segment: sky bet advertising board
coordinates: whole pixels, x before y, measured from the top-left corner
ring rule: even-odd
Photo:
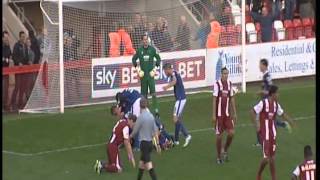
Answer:
[[[140,82],[137,71],[133,66],[131,62],[131,57],[103,58],[93,59],[92,64],[92,98],[108,97],[113,96],[117,92],[125,88],[131,88],[135,89],[140,90]],[[162,91],[162,87],[169,79],[166,77],[162,68],[163,64],[167,63],[171,63],[176,71],[178,71],[183,79],[186,88],[196,85],[193,83],[198,82],[205,81],[205,55],[195,53],[191,58],[187,52],[184,56],[175,56],[174,52],[169,55],[162,53],[165,55],[160,55],[162,59],[160,67],[157,69],[155,77],[156,83],[156,88],[157,92]]]

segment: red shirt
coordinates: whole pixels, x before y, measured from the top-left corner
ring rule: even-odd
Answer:
[[[303,163],[296,167],[296,168],[293,173],[295,176],[299,178],[299,180],[316,180],[316,162],[313,160],[307,160],[309,161],[304,161]]]
[[[124,143],[124,139],[129,139],[129,126],[126,119],[120,119],[116,124],[113,129],[112,135],[109,141],[110,144],[113,144],[118,146]]]
[[[234,94],[232,90],[232,85],[231,81],[223,81],[219,80],[214,83],[213,94],[216,98],[216,117],[229,117],[230,115],[230,99]]]
[[[270,100],[267,98],[262,100],[255,106],[254,105],[254,110],[258,115],[259,113],[260,125],[260,132],[263,140],[271,140],[271,139],[275,140],[276,136],[276,130],[274,120],[275,122],[276,115],[280,115],[279,116],[283,114],[283,110],[277,101]]]

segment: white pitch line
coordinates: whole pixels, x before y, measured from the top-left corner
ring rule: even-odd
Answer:
[[[73,147],[67,148],[55,149],[57,150],[44,151],[36,153],[22,153],[5,150],[1,151],[5,154],[14,155],[18,156],[29,157],[41,155],[55,153],[60,152],[64,152],[74,150],[84,149],[93,147],[105,145],[107,143],[99,143],[97,144],[85,145]],[[195,133],[207,131],[214,131],[214,129],[212,128],[203,128],[201,129],[197,129],[191,130],[188,132],[192,133]],[[316,117],[313,115],[311,116],[305,116],[294,118],[293,120],[297,121],[302,120],[314,118]],[[237,127],[243,127],[254,126],[250,123],[248,124],[241,124],[235,126]]]

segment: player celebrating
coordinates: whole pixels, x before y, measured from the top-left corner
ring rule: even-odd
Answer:
[[[102,161],[96,160],[95,167],[94,165],[95,171],[99,174],[100,174],[102,170],[106,170],[107,172],[116,173],[122,172],[122,169],[119,158],[119,146],[123,144],[124,144],[128,154],[129,161],[132,163],[133,167],[135,167],[135,161],[131,147],[129,136],[129,128],[133,128],[135,122],[137,118],[135,115],[130,114],[128,118],[128,120],[124,119],[124,115],[121,111],[121,107],[113,106],[111,108],[111,113],[116,116],[120,119],[116,124],[113,129],[112,135],[107,145],[107,147],[108,163]]]
[[[137,90],[131,89],[126,89],[121,92],[118,92],[116,95],[116,100],[118,104],[118,106],[121,106],[121,109],[124,113],[126,117],[129,113],[131,113],[138,117],[140,113],[140,103],[141,95]]]
[[[312,158],[312,153],[311,146],[308,145],[304,147],[304,159],[305,159],[303,163],[297,166],[295,170],[293,171],[292,180],[316,180],[316,163]]]
[[[174,93],[176,100],[174,108],[173,119],[173,120],[175,124],[175,145],[179,145],[179,135],[180,131],[182,132],[185,137],[185,142],[183,146],[183,147],[187,147],[191,140],[191,135],[190,135],[182,122],[182,114],[186,102],[186,98],[185,91],[182,79],[179,73],[173,70],[172,65],[168,63],[163,66],[166,76],[169,77],[169,81],[170,81],[167,85],[163,87],[164,92],[165,91],[172,87],[174,87]]]
[[[276,130],[274,121],[275,121],[277,115],[281,116],[285,120],[292,124],[292,120],[288,116],[283,110],[280,105],[277,101],[278,95],[277,90],[278,92],[278,87],[274,85],[270,85],[268,97],[262,100],[256,105],[254,107],[251,111],[251,118],[253,122],[255,122],[256,114],[259,114],[260,123],[255,123],[255,126],[260,137],[262,143],[263,153],[263,159],[260,164],[260,167],[258,171],[257,180],[261,180],[262,173],[267,163],[270,163],[270,169],[272,180],[276,180],[275,163],[274,157],[276,149]]]
[[[148,98],[148,88],[150,91],[151,96],[152,94],[152,104],[154,113],[158,113],[159,112],[158,107],[156,96],[155,87],[155,82],[154,77],[156,72],[156,68],[155,66],[159,67],[160,65],[160,57],[155,48],[148,44],[148,36],[144,34],[143,39],[143,46],[140,47],[136,52],[132,59],[133,66],[137,69],[139,76],[141,80],[141,94],[147,98]],[[140,67],[137,68],[137,62],[138,58],[139,59]],[[155,57],[156,61],[154,59]]]
[[[223,161],[228,161],[228,149],[233,139],[234,133],[234,125],[237,119],[237,117],[234,96],[234,92],[232,88],[232,83],[228,79],[229,70],[225,67],[221,69],[221,79],[216,81],[214,84],[213,93],[213,125],[215,129],[216,133],[216,137],[217,159],[217,163],[222,165]],[[223,149],[223,159],[221,158],[222,144],[222,134],[226,129],[227,135],[227,139]],[[232,112],[232,114],[229,113]]]
[[[260,61],[259,68],[260,70],[263,74],[263,79],[262,90],[258,91],[258,95],[261,96],[262,99],[264,99],[268,97],[268,92],[269,88],[272,84],[272,79],[270,74],[268,71],[268,63],[267,59],[261,59]],[[276,122],[276,126],[281,127],[287,128],[289,131],[290,132],[291,132],[291,128],[289,124],[287,122],[278,120],[276,118],[275,124]],[[261,146],[261,143],[259,138],[259,134],[257,131],[257,143],[253,145],[256,146]],[[259,118],[257,114],[256,120],[259,121]]]

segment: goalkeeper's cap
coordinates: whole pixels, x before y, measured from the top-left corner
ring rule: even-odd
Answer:
[[[173,68],[171,64],[170,63],[166,63],[165,65],[164,63],[163,69],[172,69]]]
[[[137,118],[137,116],[131,113],[128,115],[128,119],[133,120],[131,121],[136,122]]]

